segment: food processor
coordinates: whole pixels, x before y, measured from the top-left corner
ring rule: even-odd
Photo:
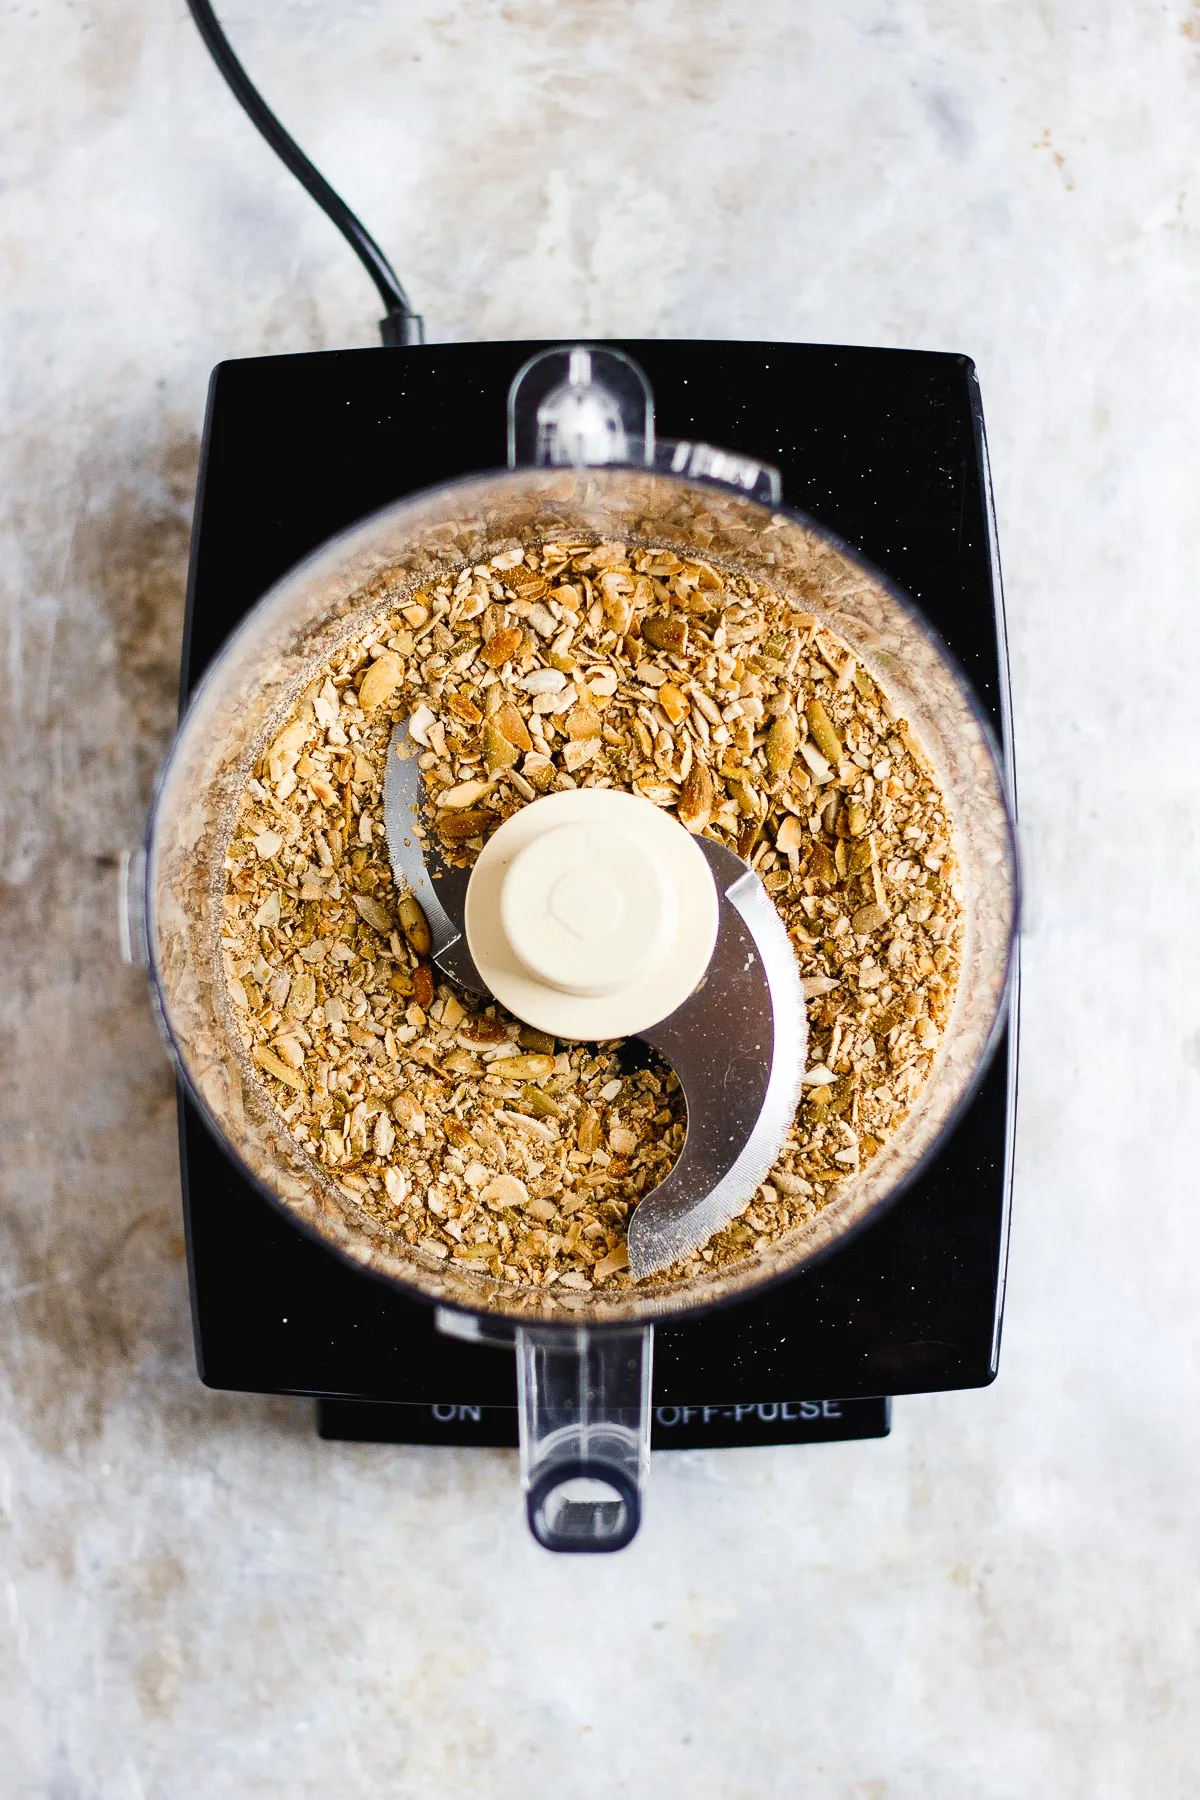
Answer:
[[[779,471],[742,448],[662,435],[647,374],[625,347],[583,344],[542,348],[522,358],[510,381],[506,412],[489,420],[478,401],[458,417],[453,482],[429,460],[430,483],[341,532],[274,583],[217,651],[189,705],[156,797],[143,885],[132,870],[131,898],[144,894],[146,938],[156,997],[189,1094],[189,1109],[258,1192],[321,1249],[406,1295],[435,1304],[441,1330],[458,1341],[515,1349],[523,1478],[533,1534],[549,1549],[617,1549],[637,1531],[652,1421],[651,1362],[656,1322],[702,1318],[795,1280],[879,1218],[945,1147],[984,1075],[1005,1022],[1017,902],[1007,787],[984,710],[934,628],[902,590],[825,524],[782,503]],[[220,974],[221,880],[232,815],[250,767],[324,656],[353,629],[365,595],[380,577],[410,590],[504,550],[562,538],[648,543],[769,584],[830,625],[902,710],[938,775],[954,821],[967,933],[954,1013],[917,1105],[875,1158],[806,1224],[736,1262],[680,1278],[665,1254],[642,1265],[659,1279],[586,1295],[512,1287],[476,1269],[422,1257],[383,1229],[303,1156],[246,1064]],[[697,925],[698,944],[667,1011],[623,1026],[662,1051],[680,1076],[688,1104],[687,1139],[678,1163],[673,1225],[697,1244],[752,1199],[793,1116],[804,1063],[804,1021],[792,954],[767,898],[729,851],[702,837],[684,839],[694,857],[668,936]],[[504,912],[504,882],[487,888],[486,851],[466,882],[432,866],[410,826],[420,801],[398,755],[389,759],[388,846],[403,888],[425,892],[444,974],[496,993],[498,960],[484,955],[487,931]],[[402,394],[418,359],[436,365],[444,350],[347,354],[386,360],[391,395]],[[209,407],[200,513],[222,458],[218,371]],[[976,405],[972,493],[964,463],[960,524],[987,496]],[[508,468],[465,475],[464,447],[505,441]],[[589,1037],[576,970],[573,1017],[559,1017],[564,1036]],[[192,653],[205,548],[200,531],[192,563]],[[704,346],[695,346],[696,409],[705,410]],[[248,506],[242,561],[253,572],[255,505]],[[638,1213],[655,1211],[653,1193],[635,1211],[629,1232],[634,1273]],[[592,817],[556,822],[557,832],[602,829]],[[516,856],[544,860],[553,830]],[[675,853],[641,845],[652,872]],[[804,391],[793,389],[796,433],[803,429]],[[994,1321],[1003,1244],[992,1257]],[[563,798],[531,802],[525,825]],[[527,945],[520,966],[549,965]]]

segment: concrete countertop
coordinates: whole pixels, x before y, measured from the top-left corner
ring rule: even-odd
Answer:
[[[977,359],[987,408],[1009,599],[1019,772],[1030,887],[1016,1208],[1004,1361],[991,1391],[901,1401],[889,1442],[658,1458],[644,1533],[619,1559],[549,1559],[524,1535],[513,1454],[318,1443],[308,1402],[208,1393],[194,1375],[180,1231],[172,1081],[138,975],[119,966],[114,929],[115,860],[139,832],[154,770],[172,729],[190,507],[207,375],[221,357],[372,343],[377,300],[357,265],[232,106],[176,0],[44,0],[6,14],[0,267],[3,710],[3,1141],[0,1711],[11,1800],[432,1800],[694,1795],[709,1800],[1118,1800],[1196,1794],[1197,1201],[1193,1137],[1200,1095],[1198,457],[1200,11],[1188,4],[857,0],[836,8],[778,0],[408,0],[227,0],[227,24],[270,100],[392,253],[439,340],[565,333],[791,338],[964,350]]]

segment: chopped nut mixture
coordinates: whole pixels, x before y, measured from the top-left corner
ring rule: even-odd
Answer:
[[[742,1258],[807,1219],[867,1162],[908,1112],[931,1066],[954,999],[964,929],[949,815],[919,742],[846,643],[760,583],[663,550],[616,543],[545,543],[539,551],[510,550],[410,598],[364,607],[363,628],[330,660],[266,750],[247,786],[228,852],[223,943],[227,983],[249,1057],[303,1150],[366,1212],[436,1258],[477,1263],[512,1284],[627,1287],[626,1223],[636,1202],[667,1175],[683,1143],[686,1110],[676,1077],[636,1044],[562,1044],[455,989],[429,961],[430,932],[415,898],[395,892],[382,821],[382,781],[391,726],[407,716],[430,798],[429,825],[449,861],[469,866],[494,827],[540,794],[587,784],[636,792],[739,853],[760,874],[794,941],[809,1004],[810,1043],[802,1106],[777,1165],[740,1217],[667,1278]]]

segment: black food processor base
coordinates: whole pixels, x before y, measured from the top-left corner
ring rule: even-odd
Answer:
[[[891,1395],[987,1385],[996,1376],[1007,1242],[1014,1099],[1015,1010],[989,1069],[949,1141],[883,1216],[813,1267],[751,1299],[656,1331],[654,1449],[800,1442],[887,1435]],[[785,500],[840,535],[915,597],[969,676],[1007,750],[1009,717],[1003,621],[978,384],[968,358],[924,352],[762,343],[619,341],[649,375],[661,434],[735,449],[780,467]],[[402,494],[505,463],[505,399],[512,376],[541,343],[488,343],[248,359],[218,366],[210,390],[193,539],[183,670],[185,700],[231,629],[272,582],[332,534]],[[350,1267],[303,1234],[244,1180],[181,1093],[181,1163],[197,1360],[203,1381],[217,1388],[316,1395],[320,1435],[360,1441],[508,1445],[517,1443],[514,1357],[438,1334],[431,1308]]]

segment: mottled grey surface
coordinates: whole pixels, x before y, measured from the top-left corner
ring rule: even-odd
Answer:
[[[231,107],[176,0],[44,0],[5,12],[0,232],[3,547],[3,1185],[0,1694],[5,1800],[264,1800],[700,1796],[704,1800],[1138,1800],[1196,1794],[1197,1205],[1194,1138],[1200,1080],[1196,715],[1200,14],[1181,0],[847,0],[509,0],[227,0],[230,29],[287,119],[396,255],[438,339],[573,332],[810,338],[968,350],[985,385],[1009,589],[1020,770],[1032,898],[1013,1263],[1003,1375],[991,1392],[901,1402],[890,1443],[659,1458],[644,1534],[624,1557],[571,1563],[544,1557],[523,1536],[512,1455],[321,1445],[305,1403],[206,1393],[193,1375],[179,1219],[170,1075],[137,977],[118,966],[113,925],[116,854],[136,836],[173,709],[189,510],[207,371],[218,357],[372,342],[376,300],[352,260]]]

